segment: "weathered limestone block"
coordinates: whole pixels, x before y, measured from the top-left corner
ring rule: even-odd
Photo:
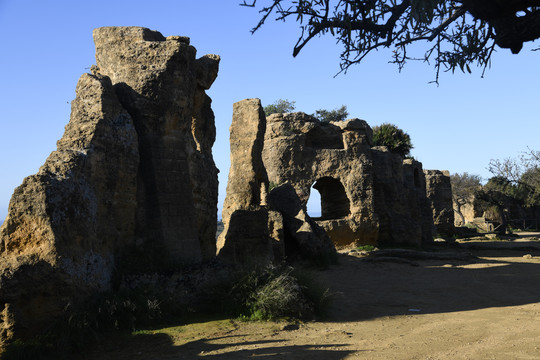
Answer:
[[[285,246],[285,251],[289,259],[293,259],[299,256],[304,258],[311,259],[324,257],[335,253],[335,247],[323,228],[322,228],[308,216],[294,188],[289,184],[283,184],[272,189],[269,194],[268,200],[270,208],[280,213],[283,217]]]
[[[424,170],[426,182],[426,194],[433,213],[433,220],[436,232],[443,235],[452,235],[454,232],[454,215],[452,195],[452,190],[450,180],[450,175],[449,171],[429,170]]]
[[[231,158],[231,165],[223,211],[223,220],[225,228],[218,240],[218,254],[223,260],[239,264],[265,263],[280,260],[285,257],[291,259],[299,256],[311,258],[336,252],[333,245],[323,230],[309,218],[294,189],[290,185],[274,188],[269,196],[267,173],[262,159],[266,118],[259,99],[247,99],[233,104],[233,120],[230,128]],[[267,200],[270,195],[272,199],[270,204]]]
[[[224,222],[235,210],[258,210],[266,201],[260,194],[265,194],[268,186],[268,177],[261,156],[264,143],[264,135],[266,128],[266,119],[259,99],[246,99],[233,104],[233,118],[230,128],[230,143],[231,161],[226,196],[223,207],[223,216]]]
[[[117,98],[109,78],[99,75],[84,74],[77,84],[77,96],[72,105],[71,119],[57,148],[48,158],[37,174],[27,177],[15,191],[10,202],[8,215],[0,230],[2,258],[0,262],[0,303],[2,307],[1,340],[15,336],[22,337],[37,333],[47,325],[51,317],[60,313],[70,299],[109,289],[114,264],[114,253],[131,242],[135,236],[136,190],[139,160],[137,136],[131,116],[124,110]]]
[[[275,114],[268,117],[263,158],[270,182],[277,185],[288,183],[296,190],[304,209],[309,198],[312,186],[320,192],[322,216],[314,220],[325,229],[335,245],[345,246],[357,243],[376,243],[378,236],[378,219],[374,210],[373,175],[370,151],[373,132],[364,120],[355,119],[339,122],[322,123],[305,113],[290,113],[288,114]]]
[[[217,245],[218,255],[224,261],[243,265],[257,263],[267,263],[275,260],[274,247],[283,246],[283,242],[279,243],[279,239],[273,239],[268,229],[272,227],[272,236],[276,234],[273,230],[276,226],[277,217],[270,218],[268,210],[265,206],[268,180],[261,156],[266,125],[266,119],[259,99],[246,99],[233,104],[233,117],[230,129],[230,141],[231,163],[228,180],[226,197],[223,205],[222,218],[224,225],[224,230],[219,237]],[[280,231],[276,229],[278,237]]]
[[[405,244],[419,246],[432,240],[431,231],[432,226],[431,211],[426,198],[425,181],[421,163],[410,159],[404,159],[399,155],[391,152],[385,147],[372,147],[373,168],[375,179],[375,210],[379,217],[380,223],[378,244]]]
[[[8,215],[0,230],[0,342],[38,334],[60,314],[67,303],[73,303],[110,288],[113,274],[121,276],[125,258],[140,266],[156,267],[197,262],[215,256],[215,239],[217,203],[217,170],[212,159],[211,148],[215,138],[215,127],[210,98],[205,94],[217,75],[219,60],[217,55],[207,55],[199,59],[194,58],[196,51],[185,37],[163,37],[160,33],[139,27],[109,27],[94,30],[97,65],[79,79],[77,97],[72,103],[71,119],[57,147],[36,175],[29,176],[15,191],[10,203]],[[142,251],[145,255],[145,265],[132,255]]]
[[[231,215],[226,223],[223,235],[220,239],[220,245],[218,245],[218,256],[224,261],[230,263],[244,265],[252,265],[269,263],[275,261],[274,249],[279,243],[275,244],[269,233],[269,217],[268,210],[264,208],[256,210],[235,210]]]
[[[140,157],[140,174],[138,190],[137,232],[142,243],[151,243],[152,247],[161,246],[166,254],[180,262],[192,262],[215,255],[214,231],[217,220],[217,171],[211,153],[211,148],[215,138],[214,116],[210,106],[211,101],[203,91],[211,86],[217,75],[219,57],[215,55],[206,55],[197,60],[195,48],[189,45],[189,38],[174,36],[165,38],[158,32],[138,27],[104,27],[93,30],[96,47],[96,59],[99,72],[110,77],[121,102],[132,117],[139,137]]]
[[[304,113],[274,114],[268,117],[263,158],[268,174],[270,183],[277,184],[289,183],[293,186],[305,209],[312,188],[319,191],[321,199],[321,217],[314,219],[327,233],[335,245],[341,247],[363,244],[401,243],[418,246],[431,241],[432,226],[431,211],[426,196],[426,187],[421,163],[391,153],[384,147],[372,147],[372,130],[364,120],[355,119],[338,122],[323,123]]]

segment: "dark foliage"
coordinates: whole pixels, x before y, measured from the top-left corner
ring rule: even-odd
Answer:
[[[540,0],[404,0],[398,1],[374,0],[370,1],[350,0],[303,0],[299,1],[285,0],[260,0],[264,5],[259,9],[262,16],[258,24],[253,28],[252,32],[258,30],[273,13],[277,20],[290,20],[298,22],[300,26],[300,35],[292,53],[295,57],[313,37],[329,34],[344,46],[341,56],[341,71],[345,71],[352,65],[361,62],[368,53],[381,48],[393,48],[392,62],[396,63],[400,70],[408,60],[421,60],[434,63],[437,82],[440,69],[453,71],[458,70],[471,72],[470,65],[476,64],[485,70],[490,64],[490,60],[496,45],[502,48],[509,49],[514,53],[519,53],[525,42],[533,41],[540,37]],[[419,55],[410,55],[411,45],[423,41],[426,45],[424,53]],[[257,0],[244,0],[242,5],[256,8]]]

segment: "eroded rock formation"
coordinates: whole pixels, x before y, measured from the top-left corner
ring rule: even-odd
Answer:
[[[122,260],[129,259],[134,253],[145,253],[146,262],[134,262],[139,266],[157,267],[198,261],[214,256],[217,203],[217,170],[212,159],[211,148],[215,138],[214,118],[210,105],[211,101],[205,93],[217,76],[219,57],[211,54],[196,60],[196,51],[185,37],[163,37],[159,32],[137,27],[109,27],[94,30],[97,66],[92,67],[93,74],[85,74],[79,80],[70,120],[56,150],[52,153],[36,175],[29,176],[15,191],[10,202],[8,216],[0,229],[1,258],[0,263],[0,336],[2,341],[39,334],[59,314],[66,305],[83,299],[91,294],[109,289],[114,271],[122,271]]]
[[[321,194],[321,217],[314,219],[328,234],[336,246],[349,246],[355,244],[399,244],[420,245],[432,240],[432,222],[431,211],[426,196],[426,185],[421,163],[390,153],[385,147],[372,147],[372,130],[365,121],[358,119],[325,123],[303,113],[273,114],[268,117],[263,157],[271,184],[291,184],[299,195],[303,208],[307,204],[312,186]]]
[[[286,114],[273,114],[268,117],[263,158],[271,183],[279,184],[289,183],[295,188],[304,208],[309,198],[312,184],[321,193],[321,217],[316,219],[318,224],[323,227],[336,245],[346,245],[353,239],[362,239],[367,243],[376,243],[378,236],[378,219],[375,214],[373,198],[373,167],[370,154],[372,131],[365,121],[356,119],[332,123],[322,123],[310,116],[303,113],[290,113]]]
[[[223,205],[222,218],[224,229],[218,240],[217,248],[219,257],[226,261],[238,264],[246,264],[270,262],[275,261],[274,248],[283,247],[283,243],[279,244],[279,239],[274,239],[270,236],[269,227],[269,212],[265,205],[267,200],[268,178],[261,157],[266,126],[265,116],[259,99],[247,99],[233,104],[233,117],[230,129],[230,141],[231,163],[228,180],[226,197]],[[276,220],[281,223],[279,215]],[[278,254],[284,252],[278,250]]]
[[[454,215],[452,193],[452,189],[450,179],[450,174],[448,171],[430,170],[424,170],[426,182],[426,192],[429,203],[430,202],[433,215],[433,220],[436,232],[439,234],[448,236],[454,234]]]
[[[311,258],[323,257],[335,253],[335,249],[327,235],[307,214],[294,188],[287,184],[274,188],[268,193],[269,181],[262,157],[266,126],[266,118],[259,99],[247,99],[233,104],[233,120],[230,128],[231,162],[227,187],[227,193],[223,208],[223,220],[225,228],[218,240],[218,256],[226,261],[244,265],[282,260],[285,256],[290,259],[298,257]]]
[[[158,32],[136,27],[105,27],[94,30],[98,71],[111,78],[121,103],[131,115],[139,137],[140,165],[137,200],[137,231],[142,240],[162,244],[167,254],[181,261],[198,261],[201,257],[208,258],[215,254],[215,233],[217,198],[217,171],[211,153],[211,148],[215,140],[214,116],[210,106],[211,100],[205,93],[217,76],[219,57],[215,55],[206,55],[199,59],[195,59],[196,49],[189,45],[189,38],[177,36],[164,37]]]
[[[426,185],[421,163],[412,159],[404,159],[399,155],[391,152],[385,147],[373,147],[371,151],[374,167],[374,193],[375,211],[380,220],[378,244],[402,244],[418,246],[432,241],[433,220],[429,203],[426,197]]]

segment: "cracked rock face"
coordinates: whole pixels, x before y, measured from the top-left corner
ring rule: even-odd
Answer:
[[[288,183],[294,187],[304,209],[312,191],[319,191],[321,199],[321,216],[314,219],[328,234],[336,246],[345,246],[355,243],[376,243],[378,238],[378,218],[374,209],[374,184],[373,163],[370,152],[372,132],[365,120],[353,119],[342,122],[322,123],[309,115],[303,113],[271,114],[267,120],[263,157],[270,182],[276,185]]]
[[[433,214],[433,219],[436,233],[449,236],[454,234],[454,215],[451,184],[449,171],[429,170],[424,170],[426,181],[426,192]]]
[[[263,161],[268,173],[269,182],[274,186],[288,183],[294,188],[304,209],[312,192],[319,191],[321,201],[321,215],[313,220],[325,230],[337,247],[345,247],[366,244],[397,244],[420,245],[431,240],[432,221],[430,208],[426,196],[426,185],[421,163],[393,154],[383,147],[372,147],[372,130],[366,122],[360,119],[323,123],[309,115],[300,113],[273,114],[268,117],[263,154]]]
[[[217,76],[219,57],[211,54],[196,60],[196,51],[185,37],[164,37],[158,32],[138,27],[107,27],[94,30],[97,66],[92,67],[92,74],[83,74],[78,83],[70,120],[62,138],[37,174],[27,177],[15,191],[10,202],[8,215],[0,230],[0,341],[39,334],[57,316],[68,303],[110,288],[113,271],[122,271],[122,258],[137,264],[133,254],[145,254],[148,267],[197,262],[214,256],[217,203],[217,171],[210,151],[215,138],[214,116],[210,106],[212,101],[205,93]]]
[[[223,220],[225,227],[218,240],[218,256],[225,261],[241,265],[279,261],[285,258],[290,260],[300,257],[311,259],[329,256],[335,253],[335,249],[328,236],[307,214],[292,185],[282,185],[269,191],[267,171],[263,162],[266,126],[267,121],[259,99],[247,99],[235,103],[233,107],[233,117],[230,129],[231,163],[227,187],[227,193],[223,208]]]

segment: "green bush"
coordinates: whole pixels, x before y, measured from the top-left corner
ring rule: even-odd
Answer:
[[[312,116],[316,118],[320,121],[326,123],[332,121],[342,121],[346,119],[349,114],[345,105],[343,105],[339,108],[337,108],[333,110],[328,110],[322,109],[316,110],[316,111]]]
[[[322,315],[323,311],[330,299],[329,291],[316,284],[306,271],[296,270],[288,266],[278,266],[270,265],[264,268],[247,271],[240,275],[234,283],[229,293],[229,309],[236,312],[235,316],[239,316],[244,319],[255,320],[269,320],[287,317],[301,319],[311,318],[315,315]]]
[[[409,156],[410,151],[413,147],[410,137],[408,134],[393,124],[387,123],[383,123],[382,125],[373,127],[373,142],[374,146],[386,146],[392,152],[399,154],[403,157]]]
[[[373,251],[377,249],[374,245],[361,245],[357,247],[356,250],[361,251]]]
[[[264,111],[266,116],[268,116],[275,113],[279,114],[288,113],[294,111],[295,107],[295,101],[290,101],[286,99],[278,99],[280,100],[276,100],[273,104],[268,105],[263,108]]]

